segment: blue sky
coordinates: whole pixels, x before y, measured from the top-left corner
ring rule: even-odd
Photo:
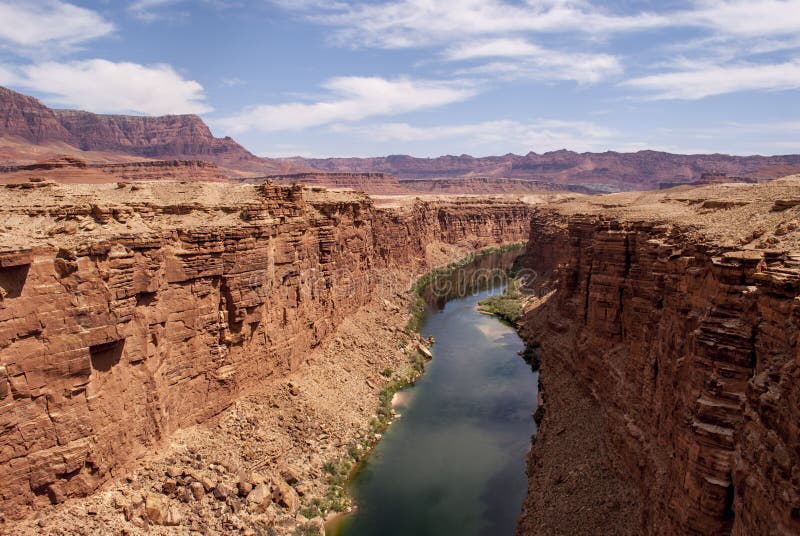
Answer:
[[[587,0],[371,0],[367,1],[273,0],[140,0],[124,1],[0,0],[0,84],[38,97],[50,106],[133,114],[199,113],[218,136],[230,135],[261,156],[346,156],[471,154],[476,156],[567,149],[586,151],[651,149],[693,153],[774,154],[800,153],[800,0],[591,1]]]

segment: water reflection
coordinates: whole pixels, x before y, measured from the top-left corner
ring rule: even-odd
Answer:
[[[477,303],[493,292],[501,291],[505,281],[499,274],[506,272],[517,253],[507,252],[478,258],[474,263],[449,275],[449,284],[439,281],[424,293],[429,306],[420,330],[423,335],[435,336],[434,357],[415,386],[401,393],[397,400],[402,406],[403,417],[390,427],[351,486],[359,511],[344,522],[343,533],[349,536],[376,535],[513,535],[519,510],[527,488],[525,458],[535,426],[531,415],[536,408],[537,376],[517,354],[524,346],[514,331],[497,320],[477,312]]]

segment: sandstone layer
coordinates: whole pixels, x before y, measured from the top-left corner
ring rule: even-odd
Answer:
[[[459,177],[455,178],[425,179],[403,179],[399,181],[399,186],[407,190],[421,193],[446,195],[459,194],[539,194],[559,192],[595,193],[590,188],[578,185],[566,185],[526,179],[514,179],[498,177]]]
[[[797,534],[800,530],[800,357],[798,353],[800,276],[799,177],[757,185],[723,185],[636,195],[624,194],[570,201],[535,212],[525,262],[541,275],[537,285],[541,297],[526,315],[524,337],[540,347],[545,418],[531,455],[530,492],[521,517],[520,534],[595,534],[599,527],[620,534]],[[566,466],[564,459],[576,459],[575,467]]]
[[[180,181],[226,181],[227,177],[216,165],[202,161],[173,160],[169,161],[144,161],[113,163],[89,163],[84,159],[71,155],[61,155],[57,157],[28,165],[0,166],[0,184],[23,184],[32,182],[55,181],[61,183],[91,184],[100,183],[113,183],[121,181],[167,180]]]
[[[297,371],[312,350],[320,346],[348,316],[372,300],[383,269],[423,269],[431,244],[457,244],[467,249],[528,238],[530,206],[517,201],[466,199],[413,203],[397,209],[379,209],[364,195],[270,184],[244,185],[163,182],[144,185],[61,185],[42,183],[0,189],[0,324],[0,479],[0,514],[12,520],[40,506],[91,493],[183,427],[213,418],[251,390]]]

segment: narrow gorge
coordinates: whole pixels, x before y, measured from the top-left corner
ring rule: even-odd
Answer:
[[[383,206],[364,194],[298,186],[180,182],[61,185],[45,181],[6,185],[0,191],[5,232],[0,239],[0,478],[0,528],[7,534],[119,531],[170,533],[171,527],[222,532],[293,531],[347,505],[341,488],[329,487],[328,467],[346,453],[377,441],[368,427],[385,384],[429,344],[407,327],[415,277],[488,246],[527,240],[521,266],[534,273],[520,333],[541,361],[539,397],[545,415],[528,459],[529,490],[519,519],[518,534],[793,534],[800,531],[798,332],[800,178],[792,177],[757,185],[725,184],[642,193],[564,197],[536,205],[509,198],[453,197],[435,202],[403,197]]]

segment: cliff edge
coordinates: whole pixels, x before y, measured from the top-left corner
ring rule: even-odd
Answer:
[[[535,211],[525,262],[541,275],[539,298],[526,314],[524,335],[541,352],[544,419],[530,458],[530,492],[520,520],[520,534],[596,534],[598,529],[617,534],[797,534],[800,530],[800,404],[799,304],[800,286],[800,177],[790,177],[759,185],[723,185],[641,194],[622,194],[569,201]]]

